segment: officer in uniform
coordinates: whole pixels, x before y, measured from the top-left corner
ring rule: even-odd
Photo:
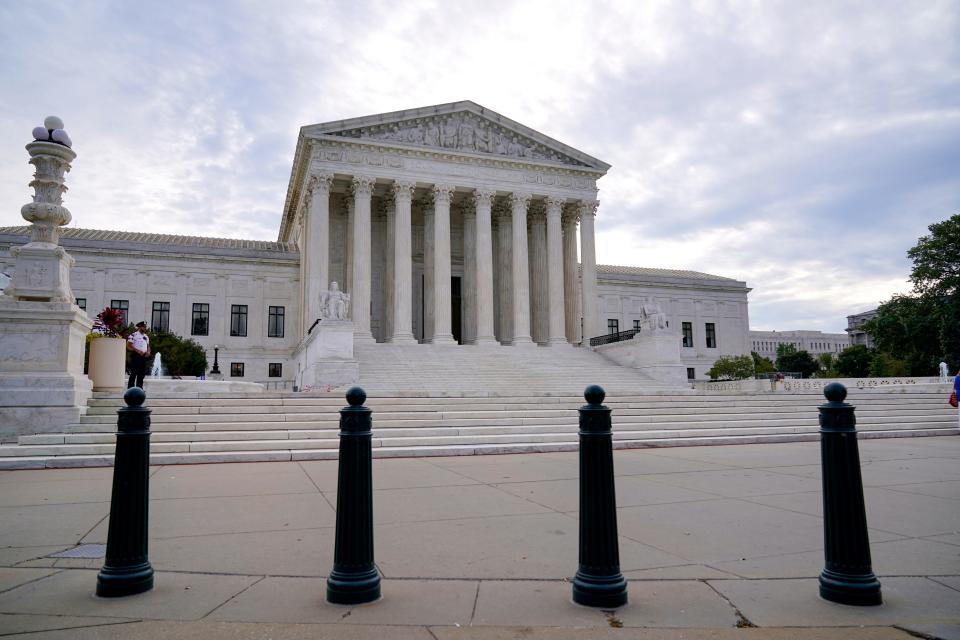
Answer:
[[[142,388],[148,365],[148,359],[150,355],[149,337],[146,332],[146,323],[142,321],[136,324],[137,330],[127,338],[127,350],[131,352],[130,375],[128,382],[128,388],[136,386]]]

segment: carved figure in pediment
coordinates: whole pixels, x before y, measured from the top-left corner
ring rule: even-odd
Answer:
[[[407,141],[414,144],[424,144],[424,129],[422,124],[417,124],[417,126],[412,128],[408,130],[407,135]]]
[[[483,152],[490,152],[491,134],[486,125],[480,122],[476,130],[476,150]]]
[[[520,145],[515,136],[512,136],[507,146],[507,155],[517,157],[521,157],[525,155],[524,148]]]
[[[505,142],[504,137],[500,132],[496,132],[494,135],[495,152],[501,155],[505,155],[507,152],[507,147]]]
[[[320,314],[321,320],[343,321],[347,319],[347,310],[349,307],[350,295],[340,291],[337,281],[332,281],[329,290],[322,293],[320,301]]]
[[[441,124],[441,138],[442,146],[446,148],[456,148],[457,144],[457,121],[452,117]]]
[[[436,147],[440,146],[440,132],[439,127],[436,121],[430,121],[425,132],[425,145]]]
[[[474,129],[468,120],[464,119],[460,124],[458,130],[458,146],[460,149],[471,150],[475,150],[476,147],[475,142]]]

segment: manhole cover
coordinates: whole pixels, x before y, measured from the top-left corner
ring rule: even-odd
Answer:
[[[80,558],[93,559],[105,557],[106,544],[84,544],[59,552],[51,554],[46,557],[57,558]]]

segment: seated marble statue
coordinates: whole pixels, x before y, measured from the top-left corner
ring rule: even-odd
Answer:
[[[653,331],[663,330],[667,329],[667,324],[666,315],[657,301],[652,303],[646,304],[641,306],[642,321],[641,325],[644,330]]]
[[[350,298],[350,294],[340,291],[337,281],[332,281],[329,290],[321,293],[320,308],[321,320],[343,321],[347,320]]]

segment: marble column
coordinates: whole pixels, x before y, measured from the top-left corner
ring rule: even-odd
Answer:
[[[354,176],[352,181],[354,198],[353,233],[352,266],[353,289],[351,293],[351,307],[355,341],[362,342],[374,342],[370,329],[371,274],[371,198],[375,179],[367,176]]]
[[[491,190],[477,189],[474,193],[474,202],[476,211],[475,252],[472,261],[475,266],[475,290],[474,294],[476,317],[475,323],[476,329],[475,344],[491,344],[495,342],[494,333],[494,318],[492,224],[491,214],[493,197],[496,193]],[[467,224],[465,219],[465,230]]]
[[[475,344],[477,333],[477,283],[476,260],[477,251],[476,246],[477,239],[476,214],[472,203],[467,202],[461,209],[463,236],[463,277],[461,291],[461,296],[463,313],[461,315],[461,344]]]
[[[450,185],[438,184],[433,187],[434,212],[433,229],[434,259],[433,263],[434,277],[433,315],[434,321],[434,331],[431,344],[456,344],[452,335],[451,312],[451,259],[450,204],[453,189]]]
[[[393,332],[389,342],[398,343],[416,343],[412,331],[412,296],[413,292],[412,273],[412,221],[411,206],[415,183],[407,181],[396,181],[393,186],[395,206],[393,261]]]
[[[432,342],[435,326],[433,311],[434,307],[435,287],[435,271],[434,267],[435,257],[434,228],[434,207],[431,194],[420,200],[423,216],[424,233],[423,238],[423,296],[422,343],[428,343]]]
[[[559,198],[548,198],[546,213],[547,275],[548,303],[548,344],[553,345],[566,344],[565,329],[566,321],[565,304],[564,277],[565,273],[562,246],[562,225],[561,220],[563,200]]]
[[[581,240],[581,282],[583,325],[583,343],[588,344],[588,339],[600,335],[598,305],[596,277],[596,264],[594,222],[598,201],[583,201],[580,206]]]
[[[571,344],[580,344],[580,319],[577,311],[578,287],[577,223],[578,217],[576,206],[572,206],[562,215],[563,253],[563,285],[565,305],[565,333],[567,341]]]
[[[534,345],[530,333],[530,306],[527,245],[527,210],[530,202],[531,196],[525,193],[513,193],[510,199],[512,218],[512,269],[513,301],[512,307],[513,317],[513,331],[511,345],[516,346]]]
[[[395,296],[396,276],[395,260],[396,252],[396,205],[394,199],[388,196],[382,199],[383,212],[386,222],[386,232],[384,274],[384,324],[382,333],[384,342],[391,342],[395,332],[396,322]]]
[[[497,294],[498,302],[498,328],[497,339],[503,345],[509,345],[513,336],[512,328],[513,324],[512,303],[512,276],[511,272],[512,236],[511,219],[509,206],[500,206],[496,212],[497,250],[497,262],[498,284]]]
[[[305,322],[308,329],[320,316],[320,299],[323,291],[329,289],[329,214],[330,188],[334,177],[330,174],[318,174],[310,177],[307,184],[308,205],[305,209],[306,215],[306,242],[300,258],[305,261],[302,285],[304,289],[306,313]]]
[[[346,245],[344,270],[345,276],[341,288],[342,291],[353,291],[353,264],[354,242],[354,222],[355,198],[351,184],[349,196],[345,199],[346,213]]]
[[[548,290],[546,221],[542,202],[532,202],[529,217],[529,267],[530,319],[531,335],[534,342],[541,345],[546,345],[548,341],[548,321],[549,305]]]

